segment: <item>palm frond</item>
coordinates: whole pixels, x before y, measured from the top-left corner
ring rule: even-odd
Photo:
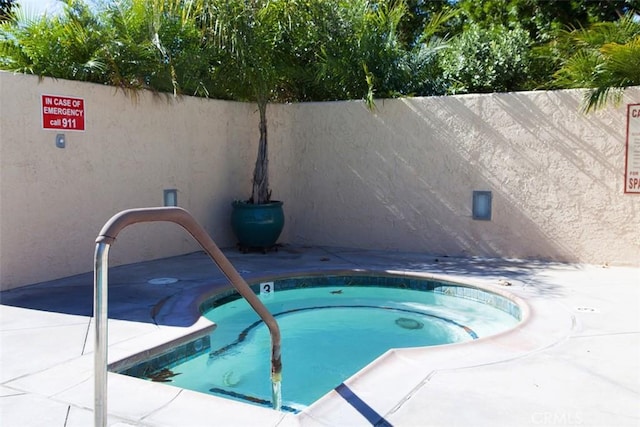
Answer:
[[[615,105],[617,105],[621,102],[624,92],[624,88],[604,86],[603,87],[599,87],[589,90],[585,96],[583,102],[583,111],[586,113],[603,108],[611,102]]]
[[[607,71],[609,72],[615,86],[621,87],[637,85],[640,85],[640,36],[639,36],[625,44],[611,43],[606,44],[601,47],[600,52],[605,58]]]

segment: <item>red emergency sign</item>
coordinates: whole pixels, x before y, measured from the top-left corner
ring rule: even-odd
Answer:
[[[42,117],[43,129],[67,130],[72,131],[85,131],[85,114],[84,99],[80,98],[52,95],[48,95],[42,94],[41,99]]]

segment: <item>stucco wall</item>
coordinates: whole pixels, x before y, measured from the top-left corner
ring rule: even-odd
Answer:
[[[93,268],[94,241],[103,224],[115,213],[130,208],[163,205],[163,189],[178,189],[178,204],[189,210],[221,246],[233,245],[233,238],[227,226],[231,200],[245,196],[250,189],[250,175],[257,130],[252,105],[206,100],[187,97],[176,99],[140,92],[133,98],[110,87],[74,82],[0,73],[0,283],[3,289],[89,271]],[[111,251],[110,264],[114,265],[190,252],[198,249],[190,237],[178,226],[171,224],[144,224],[124,229]],[[66,149],[56,148],[55,141],[56,131],[41,129],[40,94],[64,95],[85,98],[86,132],[66,132]]]
[[[443,255],[493,256],[617,264],[640,264],[640,195],[623,195],[626,105],[589,115],[579,112],[582,91],[557,91],[407,99],[378,101],[376,112],[369,112],[360,102],[311,104],[279,107],[285,122],[290,123],[291,147],[298,162],[290,174],[296,177],[286,199],[296,201],[291,214],[291,240],[313,244],[423,251]],[[491,190],[493,195],[493,215],[491,221],[472,220],[472,190]],[[640,89],[634,87],[626,92],[625,103],[640,102]]]
[[[360,102],[317,103],[270,106],[268,111],[273,197],[285,201],[286,221],[282,242],[385,249],[415,250],[442,255],[476,255],[640,265],[640,196],[623,194],[624,152],[626,118],[624,105],[586,116],[579,112],[580,90],[407,99],[379,101],[373,113]],[[163,189],[177,188],[179,205],[189,210],[222,247],[235,244],[228,226],[231,200],[247,197],[257,142],[257,111],[253,105],[189,98],[175,99],[139,92],[134,99],[109,87],[0,72],[0,286],[4,289],[89,271],[93,268],[94,239],[107,218],[126,208],[161,205]],[[109,257],[112,265],[185,253],[199,249],[175,224],[135,225],[122,232]],[[55,147],[55,131],[41,129],[40,94],[59,94],[86,99],[86,132],[65,132],[67,144],[65,149]],[[493,191],[493,219],[488,222],[471,219],[472,190]],[[640,102],[640,88],[628,89],[624,103]]]

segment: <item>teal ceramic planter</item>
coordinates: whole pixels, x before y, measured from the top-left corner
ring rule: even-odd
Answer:
[[[232,204],[233,209],[231,219],[232,229],[238,239],[238,243],[241,250],[246,251],[253,249],[261,249],[265,251],[270,248],[274,247],[284,227],[284,221],[283,202],[279,201],[275,201],[265,204],[253,204],[242,201],[234,201]]]

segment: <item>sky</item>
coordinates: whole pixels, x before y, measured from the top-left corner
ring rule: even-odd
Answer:
[[[55,0],[18,0],[17,3],[21,5],[23,9],[30,11],[36,12],[37,14],[41,14],[45,12],[52,13],[56,11],[61,9],[62,5],[61,1]]]

